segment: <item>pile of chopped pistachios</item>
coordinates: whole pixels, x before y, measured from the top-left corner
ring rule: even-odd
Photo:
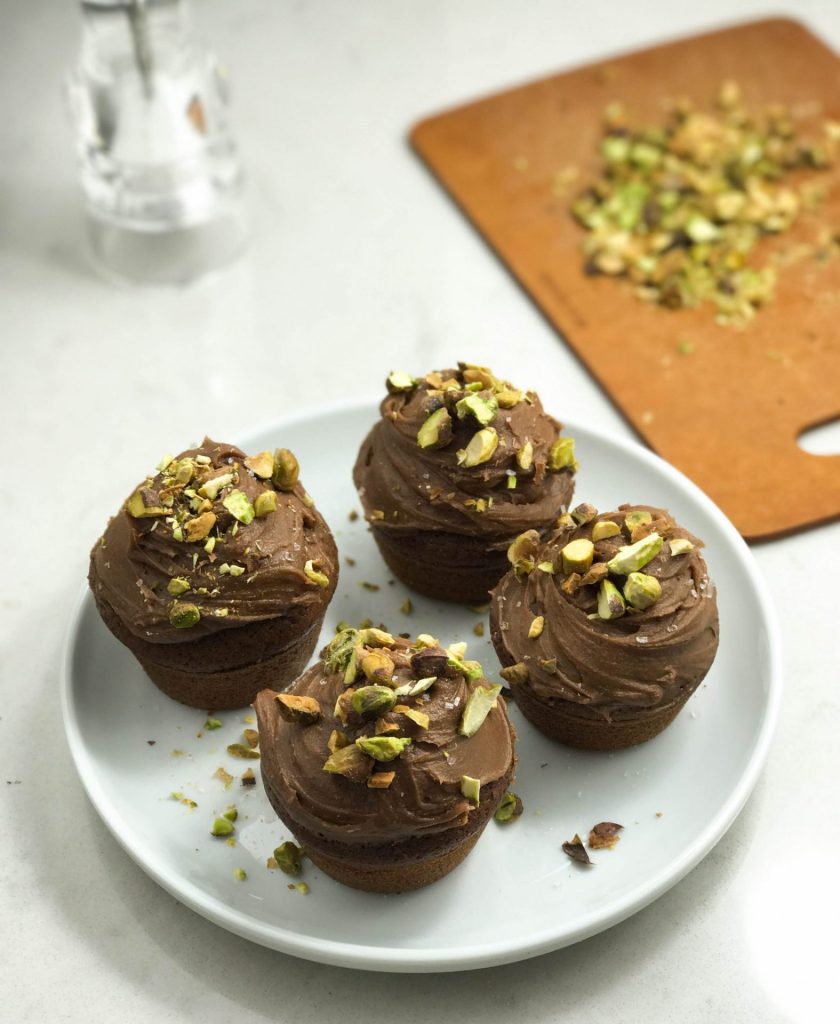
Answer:
[[[840,134],[840,123],[827,122],[818,141],[799,136],[790,109],[778,103],[755,112],[747,108],[735,81],[722,84],[713,111],[699,110],[686,100],[673,103],[663,125],[633,127],[619,102],[606,107],[602,143],[603,173],[572,203],[572,213],[589,232],[584,247],[588,272],[629,278],[641,299],[672,309],[713,303],[721,323],[745,323],[773,296],[775,269],[749,260],[755,245],[763,236],[780,234],[790,227],[804,205],[812,201],[813,189],[783,183],[786,176],[797,170],[823,170],[832,164]]]
[[[235,537],[240,529],[277,511],[277,491],[291,492],[300,477],[297,459],[288,449],[277,449],[275,453],[265,451],[244,460],[244,469],[266,484],[253,503],[239,487],[242,470],[236,460],[217,468],[205,453],[176,460],[167,454],[157,467],[158,477],[149,476],[125,503],[128,514],[136,520],[154,519],[150,531],[166,530],[174,541],[192,547],[192,568],[167,580],[167,593],[172,599],[169,606],[169,621],[175,629],[187,629],[196,625],[203,617],[201,598],[216,598],[221,593],[217,585],[220,577],[236,578],[245,575],[247,566],[220,561],[216,549],[229,537]],[[303,571],[309,585],[325,588],[330,585],[330,580],[312,560],[306,562]],[[227,607],[215,607],[210,614],[217,617],[229,615]],[[304,500],[311,505],[308,494]]]

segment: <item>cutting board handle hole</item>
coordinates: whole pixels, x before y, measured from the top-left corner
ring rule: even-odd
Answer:
[[[828,456],[833,455],[840,455],[840,415],[830,420],[807,429],[798,436],[797,443],[802,449],[811,454]]]

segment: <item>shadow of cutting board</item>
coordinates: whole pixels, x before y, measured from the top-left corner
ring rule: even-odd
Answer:
[[[736,79],[750,108],[775,101],[790,104],[802,132],[819,136],[825,118],[840,120],[840,59],[800,24],[774,18],[665,45],[545,79],[424,120],[410,134],[415,149],[649,445],[694,480],[722,507],[747,540],[767,539],[840,517],[840,455],[820,456],[804,452],[796,442],[802,431],[840,416],[840,255],[815,259],[812,243],[825,225],[840,230],[840,167],[809,175],[827,187],[827,199],[814,210],[803,212],[791,231],[761,244],[756,255],[781,261],[775,299],[745,328],[717,325],[713,306],[675,312],[639,301],[628,282],[583,274],[581,248],[584,233],[567,211],[571,200],[598,172],[602,111],[607,103],[619,98],[636,124],[661,123],[663,99],[685,95],[701,106],[711,102],[723,79]],[[557,173],[571,165],[581,173],[563,196],[553,189]],[[562,418],[562,400],[550,402]]]

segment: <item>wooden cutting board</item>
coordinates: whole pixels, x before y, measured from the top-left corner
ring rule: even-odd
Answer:
[[[718,325],[713,306],[673,311],[639,301],[628,282],[583,274],[581,248],[584,233],[568,212],[569,201],[597,172],[603,108],[619,98],[636,124],[661,124],[663,100],[686,94],[700,105],[711,103],[722,80],[736,79],[749,107],[782,101],[795,109],[801,130],[818,136],[825,118],[840,120],[840,59],[799,23],[774,18],[665,45],[538,81],[424,120],[411,131],[415,149],[648,444],[695,481],[723,508],[747,540],[764,540],[840,517],[840,455],[816,456],[801,450],[796,440],[804,430],[840,416],[840,256],[814,259],[811,245],[824,225],[840,229],[840,166],[814,176],[827,187],[828,197],[815,211],[803,213],[792,230],[766,244],[782,261],[775,298],[745,329]],[[564,196],[553,191],[557,173],[571,165],[581,174]],[[550,402],[563,417],[560,395]]]

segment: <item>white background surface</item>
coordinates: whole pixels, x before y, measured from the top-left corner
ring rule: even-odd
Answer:
[[[0,56],[0,310],[3,363],[1,412],[4,464],[0,742],[2,935],[0,1018],[11,1021],[314,1021],[547,1020],[786,1022],[832,1013],[838,901],[838,619],[826,576],[839,568],[840,524],[754,549],[783,622],[788,679],[781,720],[765,774],[737,824],[706,860],[678,887],[633,919],[581,945],[533,961],[477,974],[394,978],[320,967],[257,948],[216,928],[173,901],[121,852],[91,809],[73,772],[62,733],[55,687],[63,629],[86,570],[87,550],[148,461],[203,434],[230,439],[291,410],[379,390],[384,369],[395,363],[416,370],[462,358],[490,363],[503,375],[537,382],[560,414],[627,435],[629,430],[404,145],[406,127],[427,112],[591,58],[764,10],[760,3],[499,2],[275,2],[204,0],[197,11],[204,36],[217,46],[234,71],[238,131],[259,216],[250,254],[227,275],[184,292],[118,291],[92,277],[82,257],[71,137],[64,120],[58,80],[76,52],[78,23],[73,4],[4,0]],[[840,49],[840,13],[833,2],[786,5]]]

